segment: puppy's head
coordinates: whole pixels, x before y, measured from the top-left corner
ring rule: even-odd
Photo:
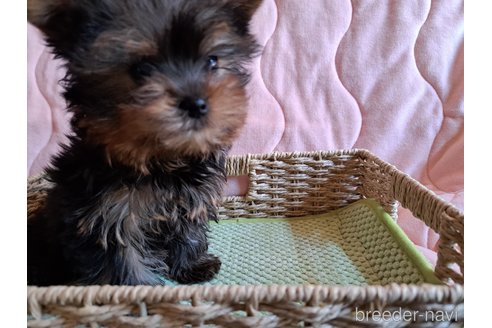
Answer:
[[[249,22],[262,0],[28,0],[28,19],[45,33],[47,42],[56,55],[65,59],[68,73],[65,79],[65,96],[74,115],[73,124],[75,131],[89,142],[104,146],[109,159],[143,168],[152,158],[206,154],[222,147],[230,145],[245,120],[246,98],[244,87],[249,77],[245,66],[258,52],[258,46],[249,32]]]

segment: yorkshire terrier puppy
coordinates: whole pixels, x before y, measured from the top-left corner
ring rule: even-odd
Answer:
[[[42,31],[55,55],[65,59],[67,74],[63,81],[68,108],[72,114],[70,143],[55,157],[47,171],[48,180],[53,183],[43,208],[28,220],[28,283],[34,285],[75,284],[119,284],[124,285],[161,284],[164,277],[183,283],[195,283],[210,280],[220,270],[221,260],[208,252],[208,220],[217,220],[217,211],[225,181],[225,160],[227,152],[245,120],[247,100],[245,88],[249,78],[247,64],[260,50],[249,30],[250,19],[262,0],[28,0],[28,20]]]

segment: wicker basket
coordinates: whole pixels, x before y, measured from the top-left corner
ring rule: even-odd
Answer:
[[[226,197],[220,211],[220,219],[260,217],[290,217],[321,213],[342,207],[362,198],[375,198],[396,221],[398,203],[410,210],[427,225],[440,234],[438,257],[435,273],[444,285],[411,285],[393,284],[381,286],[339,286],[317,285],[289,286],[285,285],[229,286],[206,286],[198,285],[173,287],[167,286],[79,286],[28,287],[28,327],[50,327],[83,325],[93,327],[171,327],[194,326],[243,327],[297,327],[301,326],[326,327],[434,327],[463,326],[464,314],[463,280],[464,276],[464,215],[453,206],[443,201],[419,183],[364,149],[331,152],[281,153],[231,157],[226,165],[229,176],[249,176],[249,189],[245,197]],[[41,176],[28,181],[28,212],[32,213],[42,204],[48,184]]]

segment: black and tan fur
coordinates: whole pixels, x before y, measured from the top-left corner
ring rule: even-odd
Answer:
[[[226,153],[245,121],[247,97],[244,89],[249,77],[246,65],[259,50],[249,31],[249,21],[262,0],[28,0],[28,19],[45,33],[47,42],[57,56],[66,60],[67,75],[63,81],[69,111],[73,114],[71,123],[74,132],[68,145],[53,160],[47,173],[54,186],[48,195],[46,206],[35,216],[28,219],[28,283],[39,285],[66,284],[160,284],[162,276],[183,283],[192,283],[210,280],[220,270],[220,259],[207,252],[208,220],[217,220],[217,210],[226,178],[224,170]]]

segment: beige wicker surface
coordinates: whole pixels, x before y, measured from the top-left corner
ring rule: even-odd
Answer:
[[[28,327],[50,327],[83,325],[113,327],[178,327],[188,324],[193,326],[252,327],[294,327],[302,323],[306,326],[341,327],[443,327],[463,325],[463,289],[464,265],[463,251],[464,215],[450,204],[443,201],[416,181],[364,150],[329,152],[289,153],[232,157],[227,164],[228,175],[249,175],[250,185],[246,197],[227,197],[220,211],[221,219],[241,217],[289,217],[321,213],[344,206],[362,198],[376,198],[395,219],[398,203],[407,208],[430,227],[440,233],[438,260],[435,273],[447,285],[410,285],[392,284],[384,286],[191,286],[169,287],[129,286],[50,287],[44,288],[28,287]],[[29,180],[28,193],[28,216],[42,205],[44,192],[50,185],[40,177]],[[390,314],[413,313],[411,322],[382,320],[376,316],[370,321],[360,321],[356,311],[386,310]],[[438,321],[432,323],[428,320],[433,314]],[[452,322],[441,322],[447,317]]]

